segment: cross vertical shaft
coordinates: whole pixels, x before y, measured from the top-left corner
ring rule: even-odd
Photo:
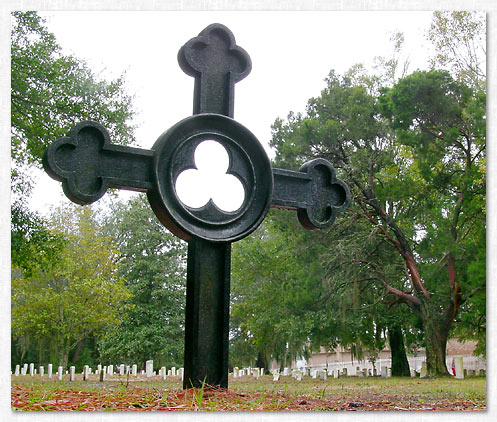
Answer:
[[[184,388],[201,387],[203,382],[224,388],[228,387],[228,348],[231,254],[231,242],[214,242],[193,238],[188,244],[186,309],[185,322]],[[194,101],[194,114],[207,113],[215,113],[233,117],[234,109],[234,85],[251,71],[251,62],[247,53],[236,45],[231,31],[219,24],[213,24],[204,29],[199,35],[185,44],[178,53],[178,61],[184,72],[195,78]]]

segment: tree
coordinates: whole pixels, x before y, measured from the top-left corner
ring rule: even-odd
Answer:
[[[67,366],[69,354],[78,342],[90,336],[98,337],[110,326],[120,320],[127,309],[123,302],[130,297],[130,293],[125,287],[123,281],[116,273],[117,269],[116,262],[117,252],[110,238],[102,234],[94,219],[90,208],[75,207],[58,211],[52,216],[50,230],[67,239],[56,265],[46,268],[40,265],[29,277],[14,267],[12,281],[12,330],[15,337],[23,337],[28,336],[35,341],[52,343],[58,352],[59,366]]]
[[[434,12],[431,26],[427,38],[433,43],[436,53],[432,59],[432,66],[445,69],[451,70],[456,79],[460,80],[473,87],[481,86],[485,83],[486,33],[485,14],[482,12],[453,11],[449,12]]]
[[[11,46],[11,170],[12,208],[12,256],[17,265],[22,260],[26,263],[37,261],[40,252],[54,249],[52,234],[45,229],[46,225],[42,217],[29,210],[26,203],[33,185],[31,169],[41,167],[42,156],[48,145],[59,137],[66,136],[71,126],[82,120],[98,120],[109,129],[113,142],[126,144],[134,141],[134,128],[130,123],[134,113],[131,102],[133,98],[125,92],[124,85],[125,81],[124,76],[108,82],[97,77],[85,63],[72,56],[64,55],[53,34],[48,31],[42,18],[35,12],[12,12]]]
[[[120,256],[118,274],[124,278],[126,286],[132,291],[133,296],[128,303],[131,308],[122,322],[107,333],[100,343],[101,356],[108,359],[118,359],[122,357],[129,361],[141,362],[144,366],[146,360],[152,359],[160,365],[173,366],[181,366],[184,349],[184,316],[186,284],[186,247],[184,243],[162,226],[153,213],[144,197],[140,196],[126,203],[114,203],[106,219],[106,230],[115,240]]]
[[[371,226],[371,236],[375,236],[395,254],[397,262],[402,264],[404,271],[384,277],[385,268],[370,260],[358,261],[381,283],[382,289],[394,298],[396,302],[406,304],[423,323],[429,375],[445,374],[445,346],[452,323],[462,304],[483,289],[484,285],[468,286],[464,266],[477,258],[470,251],[476,247],[478,233],[484,225],[484,111],[484,94],[451,79],[446,72],[432,71],[415,73],[400,80],[379,99],[367,87],[347,75],[341,78],[331,71],[320,97],[309,100],[306,116],[290,114],[287,122],[277,121],[273,127],[272,146],[276,148],[276,162],[297,166],[307,159],[321,157],[330,159],[338,170],[346,173],[341,177],[349,183],[359,216]]]

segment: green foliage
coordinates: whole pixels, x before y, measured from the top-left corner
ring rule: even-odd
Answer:
[[[100,343],[101,356],[108,359],[122,359],[143,363],[150,358],[160,365],[173,366],[180,366],[182,362],[184,343],[184,324],[186,257],[186,245],[164,228],[154,215],[144,197],[140,196],[127,203],[114,203],[106,220],[106,231],[115,239],[120,255],[118,274],[124,278],[126,286],[132,291],[133,296],[129,303],[131,308],[122,322],[107,333]]]
[[[40,216],[28,209],[26,201],[31,191],[33,182],[31,172],[34,167],[41,167],[42,156],[48,144],[60,137],[66,136],[71,126],[82,120],[97,120],[109,129],[113,142],[126,144],[132,142],[134,129],[130,122],[134,114],[131,104],[132,99],[124,90],[124,77],[108,82],[100,78],[83,62],[72,56],[64,55],[53,34],[48,31],[42,18],[35,12],[13,12],[11,35],[11,140],[12,240],[11,248],[13,265],[26,271],[35,262],[42,261],[45,266],[56,257],[60,241],[54,234],[46,229],[48,223]]]
[[[64,211],[59,210],[52,216],[50,229],[57,236],[62,236],[67,239],[56,265],[46,268],[39,266],[36,270],[32,267],[30,277],[14,267],[12,273],[12,332],[16,338],[28,336],[34,340],[46,339],[53,343],[59,352],[59,363],[63,366],[67,365],[69,352],[79,341],[91,335],[99,336],[111,325],[121,319],[127,307],[122,304],[131,296],[122,279],[116,273],[116,249],[109,237],[103,236],[94,220],[90,209],[86,208],[73,207]]]
[[[486,30],[485,12],[455,11],[445,12],[434,12],[431,26],[428,34],[428,38],[435,48],[436,53],[432,60],[432,66],[446,68],[452,71],[456,78],[463,81],[470,86],[480,86],[485,83]]]
[[[13,188],[16,193],[26,193],[28,182],[23,172],[26,166],[40,165],[42,156],[48,144],[58,138],[66,135],[71,126],[82,120],[95,120],[101,122],[109,130],[113,142],[126,144],[133,141],[133,127],[128,123],[134,114],[131,107],[131,97],[124,92],[124,77],[108,82],[101,80],[80,60],[63,54],[53,34],[49,32],[36,12],[13,12],[12,17],[11,50],[11,92],[12,110],[11,119],[12,131],[11,135],[12,145],[11,151],[13,163]]]
[[[47,222],[37,214],[25,208],[22,202],[15,202],[11,209],[11,266],[22,270],[25,276],[31,276],[37,268],[48,268],[56,264],[59,258],[59,254],[65,243],[65,237],[50,230]]]
[[[275,121],[271,145],[276,149],[275,164],[296,168],[310,158],[323,157],[332,161],[339,175],[351,186],[352,205],[329,232],[329,250],[321,252],[327,284],[322,287],[344,311],[341,320],[328,309],[323,311],[324,330],[315,337],[322,345],[326,338],[334,342],[335,332],[340,332],[340,342],[352,344],[360,350],[364,342],[373,348],[381,346],[381,331],[390,323],[383,317],[394,303],[406,303],[417,321],[422,321],[428,356],[439,362],[431,367],[435,373],[443,373],[445,342],[439,339],[446,338],[457,314],[474,305],[484,291],[484,276],[472,277],[477,286],[469,282],[468,274],[482,274],[475,262],[483,262],[476,251],[484,247],[484,240],[479,235],[485,226],[485,92],[454,80],[447,71],[416,72],[401,79],[388,89],[372,90],[373,80],[369,82],[361,69],[355,68],[341,77],[331,71],[320,97],[309,99],[306,115],[290,113],[287,122]],[[367,333],[366,339],[355,333]],[[312,241],[307,240],[306,247],[311,247]],[[347,332],[353,333],[348,340]]]

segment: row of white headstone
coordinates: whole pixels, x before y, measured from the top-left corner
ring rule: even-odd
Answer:
[[[247,367],[240,369],[238,367],[234,367],[233,370],[233,376],[234,378],[238,378],[246,375],[250,375],[257,379],[261,376],[265,375],[264,374],[264,368],[255,368]]]
[[[169,376],[180,377],[183,381],[184,373],[184,368],[179,368],[173,367],[166,371],[166,366],[161,367],[158,373],[153,370],[153,359],[146,361],[146,369],[141,371],[141,375],[148,377],[160,375],[165,380]],[[27,375],[34,376],[38,374],[42,377],[45,375],[45,367],[40,365],[38,370],[32,362],[29,366],[27,363],[22,366],[16,364],[14,376],[22,376]],[[50,378],[55,374],[61,381],[65,375],[69,375],[71,381],[74,381],[75,375],[75,366],[70,366],[68,371],[61,366],[58,367],[57,372],[53,375],[53,365],[48,363],[47,373],[47,377]],[[122,364],[116,367],[116,375],[124,376],[125,375],[138,376],[137,364],[129,365]],[[103,366],[99,364],[94,373],[101,376],[101,379],[105,380],[106,375],[114,376],[114,365]],[[82,370],[83,380],[87,380],[89,375],[93,373],[91,368],[86,364]]]
[[[302,368],[296,369],[284,368],[282,375],[277,368],[272,371],[274,381],[279,381],[280,375],[287,376],[291,376],[297,380],[301,381],[303,376],[310,376],[315,379],[327,380],[328,376],[335,378],[346,377],[348,376],[347,368],[337,369],[320,369]],[[455,373],[455,379],[464,379],[465,377],[482,376],[486,375],[484,370],[463,369],[463,357],[454,357]],[[381,375],[382,378],[387,378],[392,377],[391,368],[386,366],[381,366],[380,374],[377,374],[376,369],[361,368],[357,366],[355,375],[360,378]],[[412,369],[411,372],[411,377],[416,378],[414,377],[426,378],[428,375],[426,362],[424,361],[419,372]]]

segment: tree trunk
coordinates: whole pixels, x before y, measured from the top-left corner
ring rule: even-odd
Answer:
[[[78,361],[80,355],[86,343],[86,338],[84,338],[81,340],[76,344],[75,351],[72,357],[72,361],[73,363]]]
[[[61,366],[64,368],[66,368],[68,363],[68,357],[69,353],[65,344],[59,349],[58,353],[59,361],[59,366]]]
[[[391,352],[391,362],[392,376],[403,376],[410,377],[410,369],[405,349],[404,340],[402,330],[400,326],[396,324],[388,327],[388,335]]]
[[[448,334],[451,322],[443,321],[441,319],[432,308],[431,304],[425,301],[424,302],[421,308],[425,342],[426,354],[426,359],[428,376],[450,376],[446,366],[446,349]]]
[[[258,352],[257,360],[256,361],[255,366],[259,368],[264,368],[266,374],[267,371],[268,373],[269,367],[268,369],[268,364],[262,353],[263,352]]]

